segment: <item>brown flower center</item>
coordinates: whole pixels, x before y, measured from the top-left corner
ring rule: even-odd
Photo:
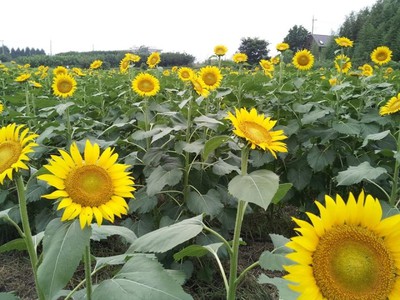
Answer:
[[[6,169],[10,168],[13,164],[17,162],[19,158],[22,151],[22,147],[21,146],[18,142],[12,141],[7,141],[0,143],[0,173],[4,172]]]
[[[68,93],[72,90],[73,86],[71,82],[72,81],[66,80],[61,80],[57,83],[57,87],[60,93]]]
[[[138,89],[143,92],[150,92],[154,90],[154,84],[151,80],[147,79],[142,79],[138,84]]]
[[[267,130],[262,126],[256,123],[252,122],[243,122],[240,129],[242,130],[247,138],[257,144],[266,143],[270,143],[272,140],[272,138],[268,130]]]

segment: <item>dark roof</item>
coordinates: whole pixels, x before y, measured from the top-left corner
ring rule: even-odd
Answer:
[[[313,34],[311,35],[314,42],[320,47],[326,47],[327,44],[331,41],[332,37],[331,35],[323,35],[317,34]]]

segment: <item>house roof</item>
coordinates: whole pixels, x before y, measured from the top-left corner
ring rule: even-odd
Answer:
[[[320,47],[326,47],[326,46],[330,41],[332,38],[332,36],[330,35],[313,34],[311,35],[314,42]]]

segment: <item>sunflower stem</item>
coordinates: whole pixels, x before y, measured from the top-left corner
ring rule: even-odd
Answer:
[[[149,132],[149,124],[150,114],[148,102],[148,98],[145,98],[144,101],[144,123],[146,134],[148,130]],[[150,148],[150,138],[148,137],[146,137],[146,150],[148,151]]]
[[[91,300],[92,296],[92,282],[91,260],[90,245],[90,241],[86,247],[85,246],[84,259],[85,272],[86,292],[86,298],[87,300]]]
[[[234,233],[231,250],[230,263],[229,284],[227,294],[227,300],[235,300],[236,296],[236,292],[239,281],[237,272],[239,252],[240,240],[241,229],[244,216],[248,202],[241,200],[239,200],[238,204],[235,224]],[[248,156],[251,149],[247,146],[242,149],[241,176],[247,175]]]
[[[189,183],[190,163],[190,159],[189,152],[185,151],[185,159],[184,174],[183,191],[184,199],[184,203],[187,203],[188,198],[190,189],[189,188]],[[186,143],[190,143],[191,133],[190,131],[192,126],[192,119],[191,121],[192,115],[192,101],[193,97],[190,97],[188,104],[187,122],[186,135],[186,140],[185,138]]]
[[[67,107],[66,110],[66,118],[67,134],[67,145],[69,146],[71,144],[72,140],[72,130],[70,118],[69,107]]]
[[[399,164],[398,159],[395,159],[395,164],[393,178],[393,183],[390,196],[389,203],[392,206],[394,206],[397,200],[398,187],[399,171]],[[397,133],[397,153],[400,153],[400,128]]]
[[[37,272],[38,264],[38,260],[36,251],[34,245],[30,226],[29,221],[27,206],[26,196],[24,183],[22,177],[18,174],[15,179],[16,183],[19,205],[20,214],[22,225],[24,237],[23,238],[26,244],[27,250],[29,255],[33,273],[37,295],[39,300],[45,300],[40,290],[38,280]]]

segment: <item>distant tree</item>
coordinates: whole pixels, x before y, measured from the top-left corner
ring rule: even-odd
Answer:
[[[290,29],[287,35],[284,39],[283,42],[288,43],[291,50],[295,52],[304,48],[308,37],[311,33],[301,25],[299,26],[295,25]]]
[[[243,38],[241,39],[241,43],[238,50],[242,53],[245,53],[248,57],[248,61],[246,61],[250,64],[258,64],[261,59],[265,59],[268,58],[268,54],[269,50],[267,49],[269,44],[267,41],[258,38],[254,38],[246,37],[248,38]]]

